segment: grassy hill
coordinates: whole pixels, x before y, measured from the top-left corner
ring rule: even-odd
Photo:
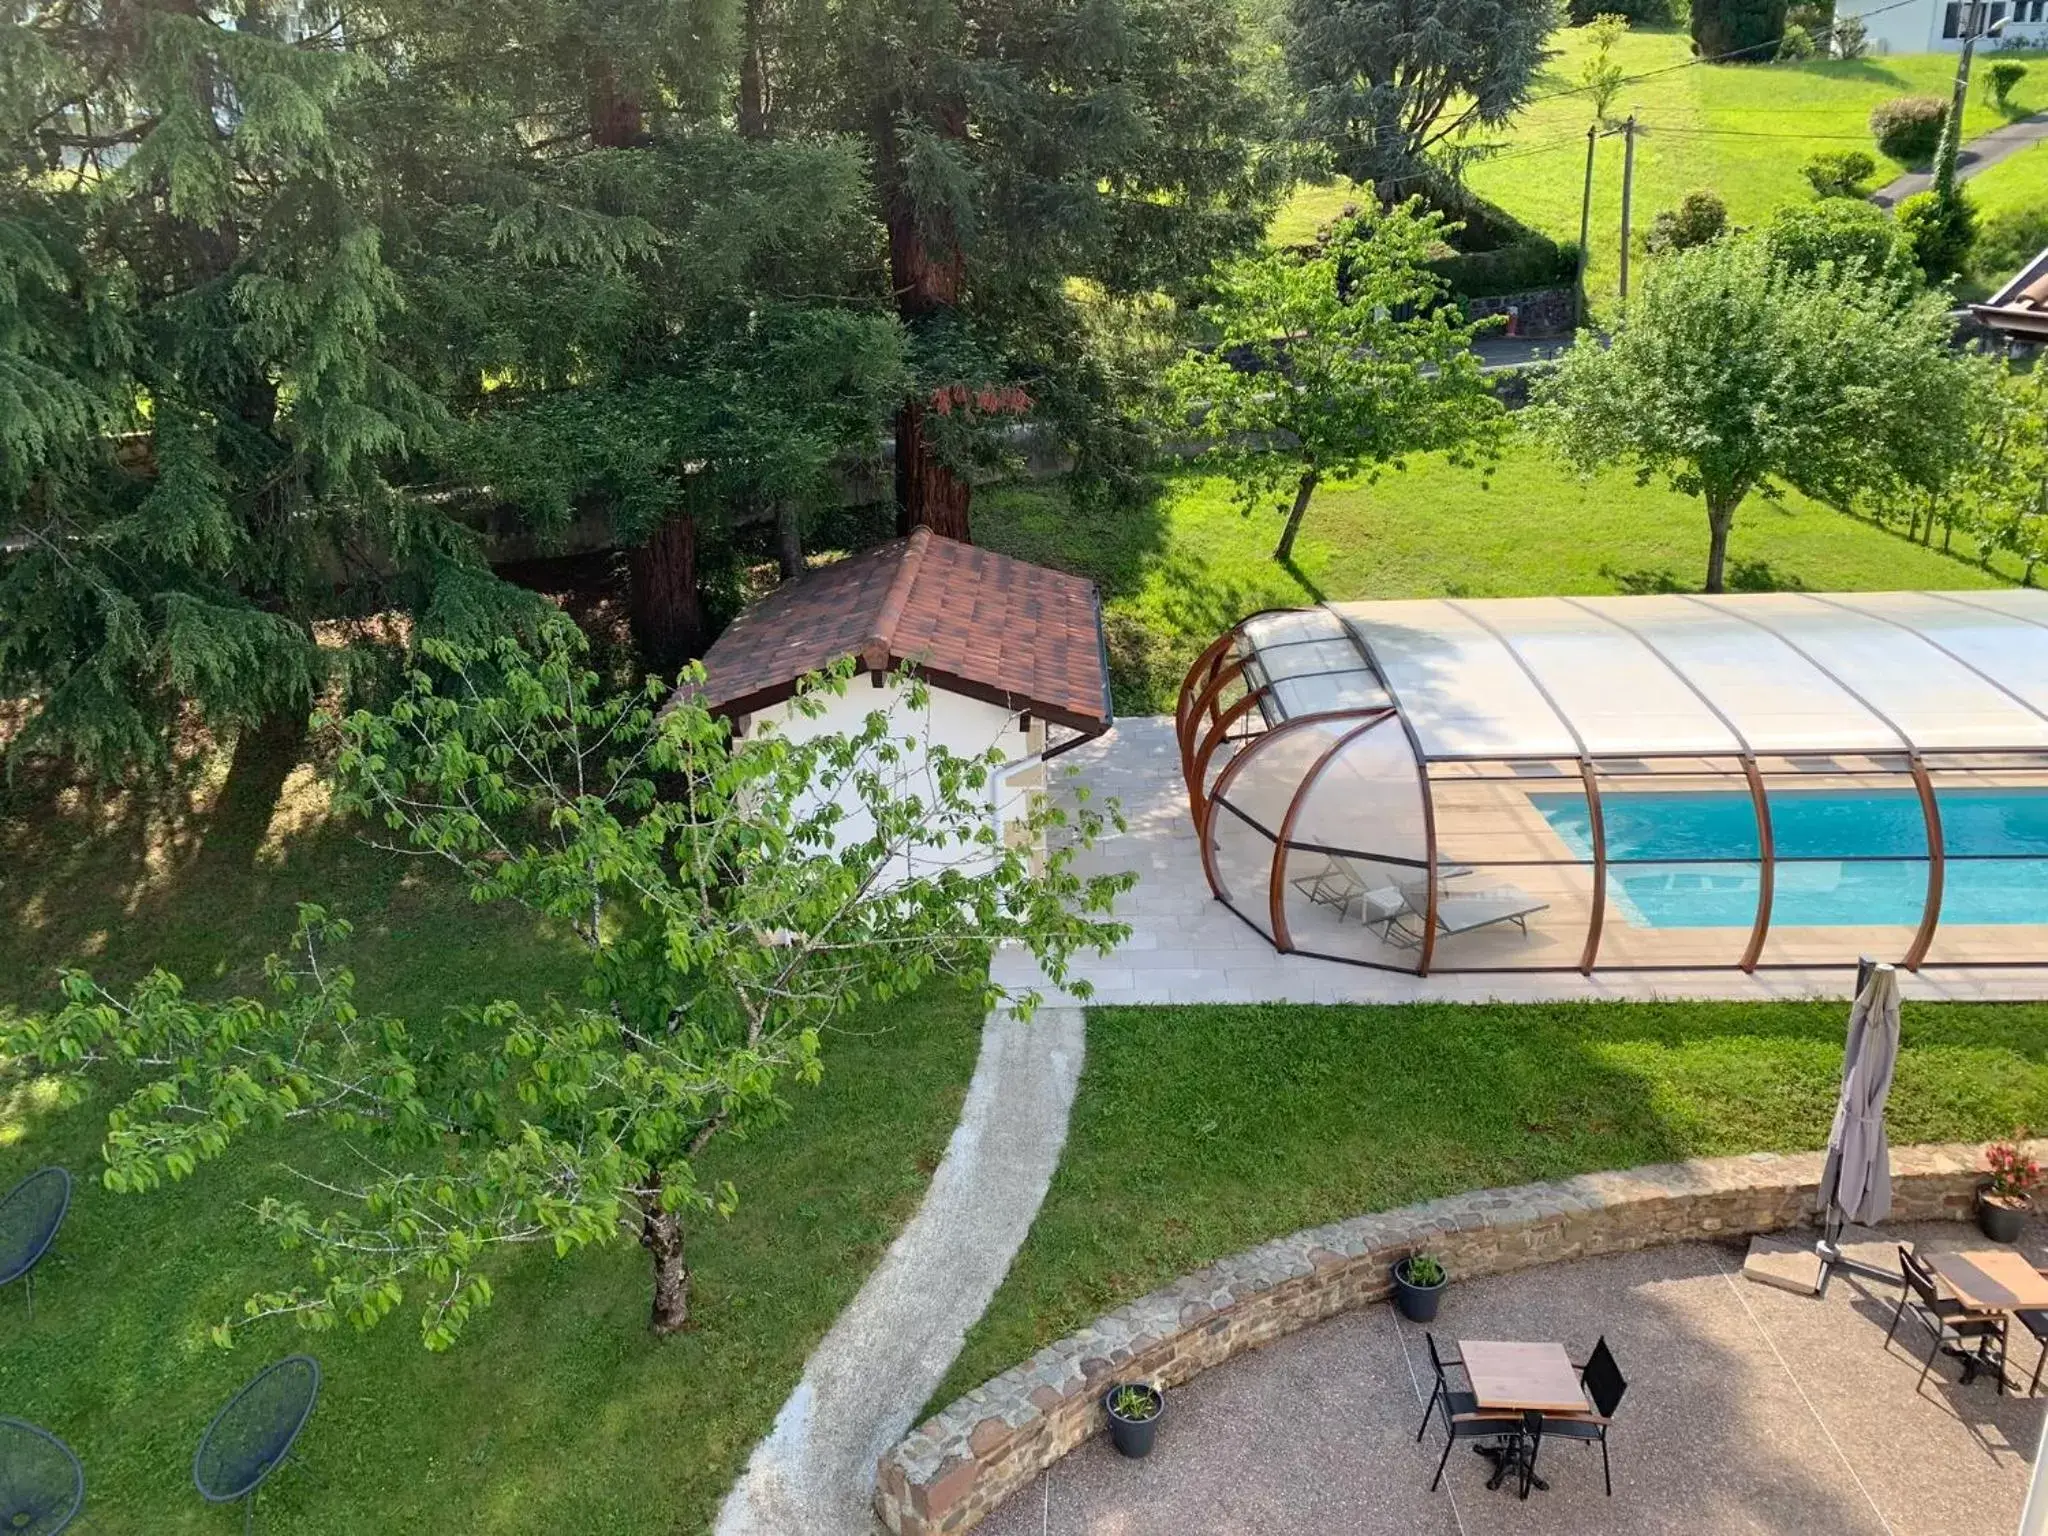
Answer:
[[[1625,87],[1613,108],[1617,120],[1634,110],[1638,121],[1633,223],[1639,232],[1692,188],[1711,187],[1722,195],[1735,222],[1755,222],[1780,205],[1813,199],[1799,168],[1808,155],[1824,149],[1864,149],[1880,162],[1877,183],[1907,168],[1878,154],[1866,125],[1870,107],[1895,95],[1947,95],[1955,66],[1953,56],[1933,54],[1787,64],[1690,66],[1690,38],[1680,29],[1632,32],[1617,48],[1617,58],[1631,76],[1649,76]],[[1560,239],[1577,239],[1591,105],[1583,95],[1553,95],[1575,86],[1589,46],[1584,29],[1564,29],[1556,35],[1556,53],[1535,85],[1535,102],[1498,138],[1503,158],[1470,171],[1469,185],[1530,224]],[[1619,135],[1599,141],[1596,158],[1588,289],[1596,305],[1614,295],[1617,285],[1623,145]],[[2048,68],[2037,67],[2021,82],[2005,112],[1995,108],[1980,83],[1973,87],[1964,122],[1972,136],[2048,105]],[[1347,183],[1303,189],[1276,218],[1272,235],[1279,240],[1302,239],[1356,194]],[[2048,166],[2021,156],[2048,198]]]

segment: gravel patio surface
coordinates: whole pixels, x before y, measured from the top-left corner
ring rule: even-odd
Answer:
[[[2011,1357],[2017,1392],[2000,1398],[1988,1376],[1963,1387],[1956,1363],[1943,1358],[1916,1392],[1928,1337],[1909,1316],[1889,1350],[1883,1340],[1899,1291],[1838,1272],[1824,1299],[1798,1296],[1743,1280],[1739,1245],[1688,1244],[1451,1285],[1433,1333],[1447,1351],[1461,1338],[1561,1341],[1580,1360],[1603,1333],[1631,1384],[1610,1432],[1615,1495],[1603,1496],[1598,1445],[1553,1441],[1539,1455],[1550,1492],[1487,1491],[1488,1466],[1463,1445],[1454,1449],[1440,1490],[1428,1489],[1443,1443],[1438,1421],[1415,1442],[1431,1380],[1422,1331],[1382,1305],[1331,1320],[1199,1377],[1172,1393],[1153,1456],[1133,1463],[1095,1438],[1014,1497],[979,1528],[990,1536],[1173,1536],[1321,1531],[1393,1536],[1420,1533],[1799,1533],[1803,1536],[1965,1536],[2016,1529],[2047,1399],[2024,1396],[2039,1351],[2017,1324]],[[1925,1251],[1988,1246],[1971,1226],[1941,1223],[1892,1229]],[[2048,1265],[2048,1223],[2032,1221],[2021,1247],[2032,1261]]]

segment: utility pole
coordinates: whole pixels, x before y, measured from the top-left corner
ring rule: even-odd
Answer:
[[[2004,19],[1986,28],[1987,7],[1984,0],[1966,0],[1963,9],[1963,41],[1953,85],[1950,109],[1945,121],[1933,171],[1932,188],[1944,204],[1953,198],[1961,141],[1962,125],[1975,45],[1981,37],[2003,33]]]
[[[1624,125],[1625,147],[1621,207],[1619,294],[1624,303],[1627,297],[1630,259],[1632,186],[1637,120],[1633,107]]]
[[[1586,318],[1586,303],[1585,282],[1590,236],[1590,202],[1593,183],[1595,148],[1598,136],[1598,123],[1589,125],[1587,132],[1587,146],[1577,264],[1577,290],[1575,300],[1578,320],[1583,323]]]

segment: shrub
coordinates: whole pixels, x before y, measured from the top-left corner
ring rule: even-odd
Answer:
[[[1875,106],[1869,115],[1869,126],[1880,150],[1897,161],[1910,162],[1929,160],[1935,152],[1949,105],[1945,99],[1931,96],[1894,97]]]
[[[1867,52],[1868,41],[1867,26],[1861,17],[1851,16],[1840,19],[1833,27],[1833,50],[1836,56],[1845,60],[1861,59]]]
[[[1875,173],[1876,165],[1872,157],[1861,151],[1821,151],[1810,157],[1800,169],[1820,198],[1861,198],[1862,183]]]
[[[1987,84],[1997,106],[2002,108],[2007,107],[2010,95],[2027,73],[2025,65],[2013,60],[1998,60],[1990,64],[1987,73]]]
[[[1727,228],[1726,205],[1718,194],[1708,189],[1697,189],[1687,194],[1676,209],[1663,211],[1657,215],[1646,239],[1646,247],[1652,254],[1688,249],[1709,243],[1723,234]]]
[[[1996,288],[2019,271],[2048,245],[2048,205],[2001,210],[1984,221],[1971,255],[1970,269],[1988,285]]]
[[[1747,62],[1768,62],[1785,28],[1786,0],[1693,0],[1690,25],[1696,53],[1703,58]]]
[[[1755,233],[1779,263],[1796,272],[1809,272],[1829,263],[1839,272],[1854,262],[1871,274],[1912,268],[1912,254],[1904,248],[1903,232],[1883,210],[1857,199],[1832,198],[1817,204],[1779,208]]]
[[[1780,62],[1796,62],[1814,58],[1818,50],[1811,34],[1806,28],[1796,23],[1787,23],[1781,36],[1774,58]]]
[[[1430,262],[1430,269],[1443,279],[1450,295],[1467,298],[1487,297],[1571,285],[1576,281],[1578,254],[1577,242],[1560,242],[1534,234],[1523,241],[1494,250],[1456,254]]]
[[[1976,210],[1960,187],[1952,199],[1944,200],[1934,191],[1921,192],[1905,199],[1896,210],[1896,223],[1913,259],[1930,280],[1939,281],[1955,276],[1966,266],[1976,235]]]
[[[1673,7],[1672,0],[1569,0],[1566,8],[1570,26],[1585,26],[1601,14],[1617,14],[1632,24],[1669,25],[1679,18]]]

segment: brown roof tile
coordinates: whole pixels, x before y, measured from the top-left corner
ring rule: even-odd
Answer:
[[[707,652],[705,696],[710,706],[741,713],[788,698],[800,678],[853,654],[868,671],[909,664],[933,682],[1083,729],[1101,727],[1111,719],[1099,603],[1093,582],[919,530],[910,535],[852,556],[780,586],[744,611]]]

